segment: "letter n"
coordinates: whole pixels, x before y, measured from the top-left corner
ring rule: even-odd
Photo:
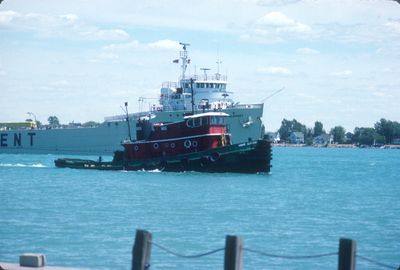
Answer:
[[[14,136],[14,146],[21,146],[21,133],[15,133]]]

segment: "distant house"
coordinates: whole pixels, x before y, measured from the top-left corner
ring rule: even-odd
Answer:
[[[301,132],[292,132],[289,138],[290,139],[290,143],[295,144],[304,144],[304,134]]]
[[[279,132],[267,132],[266,134],[266,138],[270,140],[270,141],[274,143],[278,143],[280,141],[280,137]]]
[[[313,138],[313,144],[316,145],[323,145],[332,144],[333,142],[333,136],[329,134],[322,134]]]
[[[397,138],[392,140],[392,144],[396,145],[400,145],[400,138]]]

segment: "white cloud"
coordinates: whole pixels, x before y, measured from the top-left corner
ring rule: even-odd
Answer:
[[[295,24],[295,22],[294,20],[289,18],[285,15],[283,13],[277,12],[272,12],[265,14],[265,15],[257,20],[258,23],[263,25],[272,26],[278,26],[276,27],[283,26],[290,26]]]
[[[117,29],[105,30],[101,29],[94,28],[89,30],[79,32],[79,36],[80,36],[86,39],[99,40],[121,40],[128,39],[129,35],[126,31],[119,29]]]
[[[400,33],[400,20],[392,20],[384,24],[386,27],[395,32]]]
[[[75,14],[66,14],[64,15],[60,15],[59,17],[64,20],[69,24],[73,24],[78,21],[78,16]]]
[[[374,96],[380,97],[384,97],[389,96],[387,94],[381,91],[376,91],[371,94]]]
[[[120,57],[116,54],[114,53],[110,53],[104,52],[99,55],[99,59],[104,60],[118,60],[119,58]]]
[[[388,67],[385,68],[384,69],[383,67],[382,72],[387,73],[392,73],[393,72],[392,68]]]
[[[135,40],[125,43],[110,44],[110,45],[103,47],[103,50],[108,51],[117,51],[132,50],[136,50],[140,49],[143,50],[147,49],[160,50],[171,50],[178,51],[182,48],[181,47],[178,41],[176,41],[165,39],[166,40],[161,40],[145,44],[146,43],[140,43],[139,41]]]
[[[19,17],[20,17],[20,14],[16,12],[12,11],[0,11],[0,26],[4,26],[9,24],[14,20]]]
[[[272,75],[290,75],[292,74],[291,70],[285,67],[275,66],[271,66],[269,67],[263,67],[258,69],[257,71],[260,73]]]
[[[337,71],[331,72],[331,74],[330,75],[335,77],[346,78],[351,77],[353,74],[352,70],[345,70],[341,71]]]
[[[181,47],[179,43],[180,42],[169,40],[165,39],[167,40],[161,40],[151,43],[148,44],[149,49],[150,48],[161,49],[174,50],[176,51],[180,49]]]
[[[123,40],[129,38],[129,34],[125,31],[121,29],[103,29],[83,23],[79,19],[78,15],[74,14],[57,15],[57,16],[32,13],[25,13],[25,14],[12,11],[2,11],[0,14],[0,26],[11,29],[15,31],[28,31],[33,32],[45,37],[52,37],[72,39],[106,40]]]
[[[56,81],[51,82],[50,81],[49,86],[52,87],[58,88],[67,86],[69,84],[67,80],[58,80]]]
[[[262,17],[257,20],[257,24],[262,27],[273,28],[278,32],[294,32],[301,33],[310,32],[311,28],[308,26],[302,23],[295,21],[295,20],[288,17],[284,14],[280,12],[271,12],[266,14]]]
[[[376,49],[375,53],[377,54],[381,54],[384,50],[384,49],[380,47],[381,48]]]
[[[111,44],[107,46],[103,47],[103,50],[110,51],[130,50],[139,48],[140,44],[139,41],[135,40],[125,43],[113,44]]]
[[[315,55],[320,53],[319,51],[314,49],[308,48],[298,48],[296,51],[297,54],[310,55]]]
[[[283,6],[296,3],[302,1],[300,0],[259,0],[257,3],[258,5],[263,6]]]
[[[59,27],[64,24],[71,19],[71,14],[67,15],[55,16],[44,15],[35,13],[25,13],[25,14],[9,10],[0,12],[0,23],[3,27],[7,27],[13,30],[22,31],[30,30],[31,31],[48,31],[55,28]]]
[[[269,44],[274,43],[283,42],[287,40],[300,39],[305,39],[310,37],[313,31],[312,31],[311,27],[306,24],[302,23],[291,18],[281,12],[273,11],[275,12],[270,12],[261,17],[256,20],[246,28],[245,32],[240,35],[242,40],[253,41],[259,43],[265,43]]]

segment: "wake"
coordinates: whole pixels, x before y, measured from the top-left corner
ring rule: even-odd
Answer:
[[[21,167],[40,168],[44,168],[49,167],[41,163],[31,164],[26,164],[18,163],[14,164],[10,163],[0,163],[0,167]]]

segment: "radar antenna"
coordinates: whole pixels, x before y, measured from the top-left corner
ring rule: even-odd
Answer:
[[[209,68],[200,68],[200,71],[201,69],[204,73],[204,80],[207,80],[207,71],[212,70]]]

